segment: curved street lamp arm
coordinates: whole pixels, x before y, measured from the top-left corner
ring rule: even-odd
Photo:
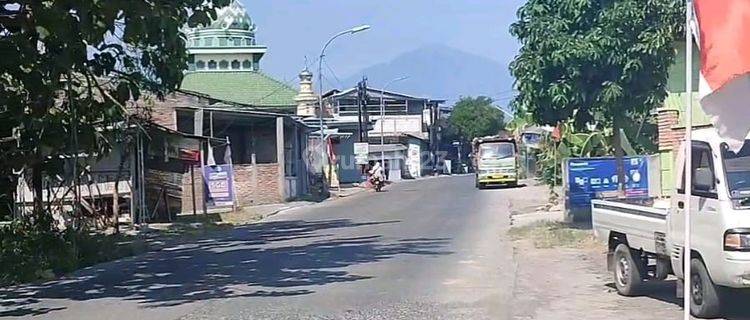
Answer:
[[[351,33],[351,30],[346,30],[338,33],[329,39],[324,46],[321,51],[320,57],[319,64],[322,64],[322,57],[326,56],[325,55],[325,52],[326,50],[333,41],[337,38],[344,35]]]

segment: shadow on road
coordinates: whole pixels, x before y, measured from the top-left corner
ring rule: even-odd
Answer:
[[[643,283],[642,291],[640,291],[642,296],[661,301],[667,303],[682,306],[682,300],[677,298],[675,294],[675,290],[676,280],[668,280],[666,281],[651,281]],[[616,291],[616,287],[614,283],[611,282],[606,284],[606,286]]]
[[[682,298],[677,298],[675,292],[676,280],[668,280],[666,281],[661,281],[645,282],[643,290],[643,296],[682,307],[683,303]],[[728,320],[750,320],[750,309],[747,308],[746,303],[750,298],[750,294],[734,290],[726,292],[727,296],[726,304],[722,306],[725,313],[724,318]],[[616,288],[614,283],[608,283],[606,286],[615,290]]]
[[[146,308],[154,308],[180,305],[197,301],[235,297],[273,297],[303,295],[313,293],[310,287],[334,283],[358,281],[373,278],[369,276],[353,274],[340,269],[349,266],[380,261],[399,255],[444,255],[452,253],[443,249],[450,239],[440,238],[424,238],[387,241],[377,235],[343,238],[331,238],[335,229],[365,227],[400,223],[396,221],[364,222],[356,223],[346,219],[337,220],[265,222],[238,228],[194,241],[137,257],[88,268],[64,279],[36,285],[27,285],[0,289],[0,316],[38,315],[61,310],[38,304],[43,299],[59,299],[71,301],[84,301],[107,298],[118,298],[139,303]]]
[[[481,188],[480,190],[493,190],[512,189],[516,189],[523,188],[527,186],[525,183],[518,183],[520,184],[512,185],[488,185]]]

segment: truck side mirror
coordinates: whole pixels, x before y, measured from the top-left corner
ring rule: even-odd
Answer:
[[[693,184],[696,191],[700,191],[707,192],[712,190],[715,181],[714,176],[710,169],[706,168],[697,168],[695,172],[694,180]]]

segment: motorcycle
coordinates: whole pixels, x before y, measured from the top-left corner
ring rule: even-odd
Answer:
[[[381,177],[371,176],[370,181],[376,192],[380,192],[382,189],[384,185],[384,182]]]

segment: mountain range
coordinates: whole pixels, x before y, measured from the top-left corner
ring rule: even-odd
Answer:
[[[390,85],[387,90],[418,96],[447,100],[449,105],[456,101],[462,96],[473,96],[482,95],[492,97],[500,105],[504,105],[507,101],[513,84],[513,80],[506,65],[488,58],[443,45],[427,45],[400,55],[388,62],[377,64],[358,72],[341,82],[343,86],[350,87],[354,86],[364,76],[368,78],[368,87],[380,88],[392,79],[405,76],[410,78]]]

